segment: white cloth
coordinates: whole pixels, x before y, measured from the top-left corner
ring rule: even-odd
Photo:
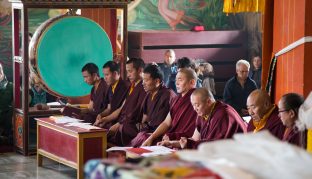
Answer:
[[[264,131],[264,132],[244,134],[238,134],[234,136],[234,140],[231,139],[205,143],[200,145],[197,151],[182,151],[177,153],[181,158],[190,161],[199,161],[219,174],[224,178],[230,179],[235,178],[253,178],[274,179],[278,178],[289,179],[297,179],[311,178],[312,174],[311,165],[312,167],[312,156],[304,150],[300,148],[281,141],[272,136],[269,132]]]

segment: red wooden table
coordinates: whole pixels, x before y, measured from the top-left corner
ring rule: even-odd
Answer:
[[[93,130],[88,130],[72,126],[65,126],[65,124],[56,124],[53,119],[47,118],[37,118],[37,165],[42,167],[42,158],[43,156],[76,169],[77,169],[77,178],[83,178],[83,166],[89,159],[102,158],[106,158],[107,139],[106,135],[107,133],[105,129]]]

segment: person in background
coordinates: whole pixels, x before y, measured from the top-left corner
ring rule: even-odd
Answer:
[[[3,67],[1,62],[0,65],[0,145],[5,144],[10,144],[13,142],[12,121],[13,108],[12,104],[13,100],[13,84],[7,80],[7,79],[3,71]]]
[[[41,83],[39,78],[32,74],[31,75],[30,82],[29,97],[30,95],[29,106],[31,107],[38,106],[42,105],[44,109],[46,107],[48,110],[48,106],[45,104],[47,103],[56,101],[56,97],[53,96],[47,92],[43,89],[43,84]]]
[[[262,67],[262,61],[260,56],[258,55],[254,56],[253,55],[252,62],[252,67],[249,73],[249,77],[255,81],[257,85],[257,88],[260,89],[261,89],[261,83]]]
[[[300,95],[295,93],[289,93],[282,96],[278,103],[278,108],[279,116],[284,126],[286,126],[286,129],[282,140],[290,143],[296,145],[305,149],[307,145],[307,132],[306,130],[302,131],[299,131],[295,124],[298,119],[298,112],[300,107],[303,103],[304,102],[304,98]]]
[[[210,91],[211,91],[211,92],[215,97],[216,93],[215,86],[214,76],[214,72],[213,67],[210,63],[206,62],[201,64],[200,65],[201,73],[203,78],[201,79],[203,79],[202,84],[203,87]]]
[[[244,116],[248,115],[248,112],[246,107],[246,103],[248,95],[257,88],[256,83],[251,79],[248,76],[250,65],[248,61],[242,59],[236,62],[236,76],[233,77],[229,80],[227,82],[225,86],[223,96],[224,102],[230,105],[242,116]]]
[[[158,64],[158,65],[162,71],[164,75],[164,79],[163,79],[165,86],[166,86],[174,91],[176,91],[175,81],[175,77],[177,73],[177,67],[175,62],[176,58],[176,56],[174,50],[170,49],[168,50],[166,50],[164,54],[164,63],[162,63]]]

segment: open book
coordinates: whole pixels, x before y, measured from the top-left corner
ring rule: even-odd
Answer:
[[[127,157],[132,158],[145,157],[149,157],[163,155],[167,155],[173,153],[175,150],[162,146],[145,146],[143,147],[136,148],[130,147],[112,147],[108,149],[107,148],[107,152],[116,151],[125,151],[127,156]]]

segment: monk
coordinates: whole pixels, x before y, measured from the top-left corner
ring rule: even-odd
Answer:
[[[92,86],[90,97],[90,102],[89,100],[88,108],[81,111],[81,113],[80,118],[86,122],[93,123],[94,123],[98,114],[104,109],[105,109],[107,104],[105,103],[105,99],[108,87],[108,86],[103,78],[100,78],[99,74],[99,70],[96,64],[92,63],[87,63],[82,69],[82,74],[85,82],[90,85]]]
[[[107,118],[117,118],[117,123],[110,127],[108,135],[108,141],[113,144],[120,146],[125,146],[129,144],[134,137],[138,134],[138,130],[136,126],[140,119],[142,119],[141,112],[141,108],[144,98],[145,100],[146,93],[143,87],[142,82],[143,70],[145,65],[143,60],[139,58],[132,58],[126,62],[126,66],[127,76],[130,82],[131,82],[131,86],[129,90],[125,101],[122,107],[117,111],[112,113],[111,115],[107,116]]]
[[[278,105],[279,111],[279,116],[286,129],[282,140],[298,146],[304,148],[306,148],[307,144],[307,132],[306,130],[300,131],[298,129],[295,124],[295,123],[298,119],[298,115],[299,107],[303,104],[304,100],[304,99],[301,95],[294,93],[290,93],[283,95],[279,101]]]
[[[262,130],[269,130],[271,133],[273,135],[280,139],[282,139],[284,134],[285,128],[282,123],[278,115],[278,108],[274,105],[271,103],[269,95],[264,91],[260,90],[253,90],[255,91],[251,92],[247,99],[247,108],[249,113],[251,117],[251,119],[248,124],[247,131],[249,132],[253,132],[255,133]]]
[[[168,147],[179,148],[191,148],[195,149],[200,143],[230,138],[236,133],[246,132],[247,126],[235,109],[231,107],[231,106],[220,101],[216,101],[212,93],[205,88],[198,88],[192,93],[191,98],[191,102],[194,108],[198,115],[196,122],[196,127],[192,137],[188,138],[183,137],[179,140],[174,141],[164,140],[157,145],[163,145]]]
[[[112,125],[116,123],[113,118],[108,118],[107,116],[114,112],[121,107],[128,93],[129,88],[130,86],[128,82],[128,81],[123,80],[120,76],[120,68],[118,64],[113,61],[109,61],[103,65],[103,69],[104,79],[109,86],[109,88],[106,97],[106,103],[108,104],[105,110],[103,111],[98,115],[96,120],[94,124],[96,126],[103,127],[109,129]]]
[[[155,130],[163,121],[168,113],[170,108],[170,104],[172,104],[173,100],[176,96],[175,92],[170,89],[166,87],[163,81],[163,73],[157,65],[149,65],[144,69],[143,78],[143,84],[144,90],[148,93],[143,103],[142,109],[143,111],[143,116],[142,121],[138,125],[140,133],[131,141],[131,146],[135,147],[139,147],[143,143],[146,138],[141,136],[145,136],[155,131]]]
[[[194,70],[187,68],[183,68],[179,70],[179,71],[176,77],[176,83],[177,91],[179,94],[174,100],[173,104],[170,106],[170,110],[166,118],[150,136],[146,140],[142,145],[145,146],[155,145],[159,141],[163,138],[162,137],[172,140],[180,139],[182,137],[191,137],[193,132],[195,129],[195,122],[197,117],[197,113],[193,108],[190,99],[191,94],[195,89],[197,78],[197,76]]]

